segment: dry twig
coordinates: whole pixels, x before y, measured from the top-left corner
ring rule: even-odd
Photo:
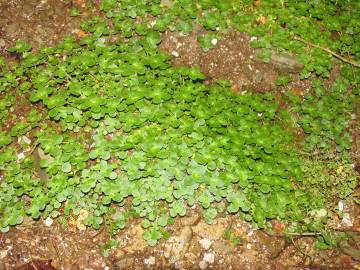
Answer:
[[[322,50],[343,61],[344,62],[360,68],[360,63],[355,62],[351,60],[347,59],[344,57],[336,53],[325,47],[318,45],[312,43],[300,37],[295,36],[294,39],[298,41],[300,41],[312,47],[314,47]]]

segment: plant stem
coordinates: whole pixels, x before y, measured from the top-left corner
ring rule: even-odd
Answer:
[[[300,41],[312,47],[318,48],[326,52],[327,52],[337,58],[343,61],[356,67],[360,67],[360,63],[355,62],[345,58],[342,56],[336,53],[325,47],[318,45],[312,43],[300,37],[295,36],[294,39],[298,41]]]

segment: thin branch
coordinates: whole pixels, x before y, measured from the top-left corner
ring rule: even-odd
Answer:
[[[312,47],[314,47],[322,50],[343,61],[356,67],[359,67],[360,69],[360,63],[355,62],[345,58],[342,56],[336,53],[325,47],[318,45],[312,43],[300,37],[295,36],[294,39],[298,41],[300,41]]]
[[[305,232],[303,233],[287,233],[288,235],[297,236],[305,236],[303,237],[308,236],[317,236],[322,234],[320,233]]]

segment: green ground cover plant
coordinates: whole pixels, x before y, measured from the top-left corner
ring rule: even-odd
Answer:
[[[266,1],[256,11],[249,1],[171,1],[166,5],[159,1],[123,1],[107,0],[101,2],[100,9],[106,14],[105,18],[96,17],[81,23],[82,28],[91,34],[78,42],[72,37],[67,37],[54,48],[43,48],[36,54],[31,52],[31,47],[20,41],[8,51],[21,55],[21,62],[10,65],[1,60],[0,91],[0,125],[14,121],[10,129],[0,129],[0,227],[3,232],[22,222],[26,214],[35,219],[79,214],[81,209],[89,212],[84,224],[97,229],[106,222],[113,233],[124,227],[131,216],[142,217],[142,225],[146,230],[144,237],[150,245],[155,245],[160,239],[169,237],[166,227],[177,217],[185,216],[192,206],[202,210],[204,220],[210,224],[221,213],[234,214],[260,228],[268,227],[267,220],[278,219],[287,224],[287,232],[322,231],[330,214],[325,208],[337,196],[344,200],[351,195],[356,179],[349,168],[350,158],[345,158],[351,146],[351,137],[348,129],[353,105],[359,94],[359,70],[345,65],[341,77],[328,90],[324,87],[321,76],[327,77],[332,67],[331,57],[322,51],[291,40],[291,36],[304,34],[304,27],[315,21],[315,26],[308,36],[312,42],[328,43],[330,31],[347,31],[347,38],[336,41],[331,49],[359,58],[359,49],[356,34],[360,31],[358,20],[345,21],[344,17],[352,15],[351,2],[331,2],[329,11],[325,10],[322,1],[304,4]],[[210,33],[197,37],[205,50],[211,49],[211,39],[220,37],[230,26],[260,37],[253,44],[257,48],[287,50],[298,52],[306,66],[301,74],[304,79],[315,73],[319,79],[315,81],[311,92],[303,99],[288,92],[284,98],[288,108],[281,108],[278,100],[270,93],[237,95],[231,92],[229,82],[221,80],[210,86],[203,85],[205,77],[197,68],[171,67],[169,57],[158,50],[162,32],[168,29],[189,34],[197,22]],[[346,168],[345,182],[330,184],[331,172],[314,181],[315,172],[329,166],[321,161],[314,163],[309,154],[327,155],[332,152],[343,157],[341,161]],[[22,119],[16,119],[13,110],[18,96],[26,97],[33,106]],[[306,137],[298,144],[295,137],[296,130],[302,128]],[[256,20],[260,14],[267,14],[268,24],[257,24]],[[333,190],[335,186],[341,193],[328,197],[327,187]],[[336,21],[332,20],[336,7],[343,12]],[[284,86],[288,83],[288,77],[279,77],[278,84]],[[105,37],[116,35],[118,40],[109,43]],[[320,25],[328,30],[320,31]],[[313,13],[319,9],[324,13]]]

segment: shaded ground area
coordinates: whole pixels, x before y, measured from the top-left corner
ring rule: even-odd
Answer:
[[[54,267],[58,269],[270,269],[353,269],[355,262],[350,256],[336,250],[320,251],[313,248],[314,239],[309,237],[296,237],[291,241],[279,236],[270,236],[260,231],[253,231],[249,225],[234,217],[220,217],[211,225],[204,223],[194,211],[190,217],[179,219],[169,228],[172,234],[170,238],[153,248],[149,247],[142,238],[143,228],[135,221],[113,238],[118,241],[118,246],[104,251],[104,245],[110,238],[104,229],[99,232],[91,230],[82,231],[76,226],[76,222],[70,222],[69,227],[65,228],[59,224],[53,224],[49,227],[45,226],[43,222],[31,222],[12,230],[8,233],[1,236],[0,249],[0,258],[5,269],[10,269],[30,260],[43,259],[52,259]],[[105,251],[109,257],[103,257]]]
[[[291,241],[281,235],[281,224],[278,224],[279,232],[274,237],[260,231],[253,231],[248,224],[241,221],[235,216],[220,217],[211,225],[204,223],[195,209],[189,217],[176,220],[174,225],[166,228],[173,234],[154,248],[149,247],[142,238],[143,230],[137,220],[131,221],[129,225],[112,239],[117,241],[117,245],[111,249],[109,236],[104,226],[100,231],[84,230],[79,220],[70,219],[63,223],[38,221],[27,220],[20,226],[5,234],[0,234],[0,270],[12,269],[32,260],[40,259],[45,260],[51,259],[57,269],[230,269],[355,269],[354,249],[320,251],[315,249],[313,245],[315,238],[306,236],[295,236]],[[203,53],[197,41],[197,35],[203,30],[199,29],[187,36],[169,32],[164,34],[161,48],[173,56],[173,64],[178,65],[198,65],[207,76],[208,84],[221,77],[232,81],[234,91],[241,92],[245,90],[262,92],[276,89],[275,82],[279,74],[288,73],[294,78],[289,87],[300,96],[310,88],[311,80],[301,81],[294,72],[298,69],[296,60],[291,56],[274,56],[270,64],[263,64],[249,44],[251,37],[240,33],[230,32],[223,40],[219,40],[215,48],[207,53]],[[79,24],[81,17],[69,17],[71,6],[82,8],[83,1],[21,0],[8,1],[0,0],[0,50],[2,55],[7,56],[6,48],[13,46],[16,39],[22,39],[32,44],[35,49],[45,45],[54,45],[62,36],[79,32]],[[352,247],[359,249],[356,236],[360,228],[359,208],[344,208],[352,218],[350,223],[339,223],[339,230],[350,230],[355,236],[349,240]],[[279,63],[281,57],[285,57],[285,63]]]

